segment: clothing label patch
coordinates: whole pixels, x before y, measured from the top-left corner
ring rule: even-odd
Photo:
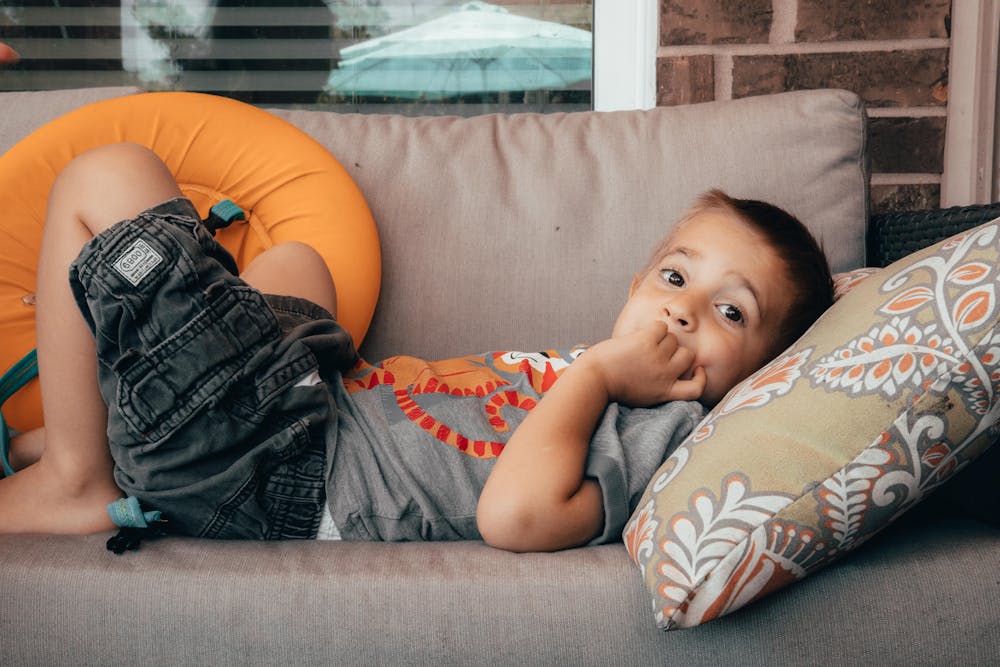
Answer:
[[[138,239],[114,262],[113,267],[134,286],[138,286],[143,279],[159,264],[163,261],[163,257],[159,254],[143,239]]]

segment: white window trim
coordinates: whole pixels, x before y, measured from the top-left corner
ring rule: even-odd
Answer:
[[[941,194],[941,206],[951,206],[988,203],[1000,199],[1000,147],[997,129],[1000,124],[1000,105],[998,101],[998,43],[1000,39],[1000,0],[963,0],[953,3],[949,84],[948,115]]]
[[[658,35],[658,4],[656,0],[594,0],[594,73],[593,82],[594,110],[607,111],[634,109],[648,109],[655,106],[656,81],[655,69]]]

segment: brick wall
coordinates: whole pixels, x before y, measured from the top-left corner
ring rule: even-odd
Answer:
[[[660,42],[657,54],[657,105],[675,105],[795,90],[835,87],[853,90],[865,100],[871,117],[872,207],[875,212],[937,207],[939,203],[947,108],[949,45],[950,0],[660,0]]]

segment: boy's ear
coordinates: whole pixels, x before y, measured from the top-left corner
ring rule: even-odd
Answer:
[[[629,291],[629,298],[631,298],[640,283],[646,274],[641,272],[636,274],[633,278]]]

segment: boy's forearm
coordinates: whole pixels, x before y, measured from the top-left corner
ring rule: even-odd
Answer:
[[[592,434],[608,403],[608,393],[599,370],[581,358],[566,371],[515,431],[494,467],[480,500],[480,528],[488,542],[514,550],[545,550],[571,547],[585,543],[598,534],[603,526],[603,506],[598,485],[584,478],[585,466]]]
[[[505,465],[519,468],[519,477],[538,479],[545,491],[556,497],[567,497],[575,493],[581,483],[592,434],[608,403],[607,392],[599,376],[581,360],[567,370],[513,434],[504,452]]]

